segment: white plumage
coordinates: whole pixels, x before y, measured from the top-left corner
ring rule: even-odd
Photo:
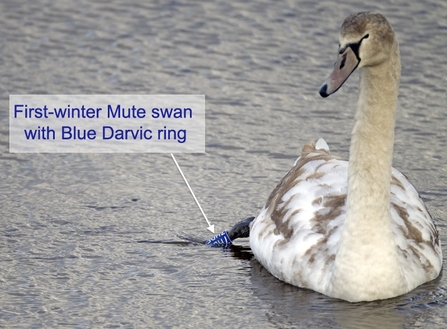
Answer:
[[[336,91],[357,67],[360,71],[360,85],[359,100],[350,151],[350,161],[343,161],[332,155],[327,144],[322,138],[315,144],[306,144],[294,166],[271,193],[264,208],[253,222],[250,229],[250,245],[257,259],[276,277],[288,283],[352,302],[389,298],[408,292],[421,284],[438,277],[442,266],[442,257],[438,233],[430,215],[415,189],[405,176],[391,166],[394,132],[394,121],[400,71],[398,44],[391,27],[382,15],[374,13],[362,13],[348,17],[342,25],[340,40],[340,58],[335,64],[334,71],[320,90],[320,94],[325,97]]]

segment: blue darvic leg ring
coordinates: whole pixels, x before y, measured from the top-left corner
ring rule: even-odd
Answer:
[[[223,231],[223,232],[219,234],[207,241],[206,242],[205,244],[214,247],[229,247],[232,243],[227,231]]]

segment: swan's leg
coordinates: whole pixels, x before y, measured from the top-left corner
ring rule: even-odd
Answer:
[[[236,224],[229,230],[228,235],[230,237],[231,241],[233,241],[238,238],[245,238],[249,237],[250,225],[250,223],[256,218],[254,217],[249,217],[241,221]]]

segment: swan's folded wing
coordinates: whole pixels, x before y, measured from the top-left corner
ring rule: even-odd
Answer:
[[[323,292],[321,288],[325,286],[328,282],[344,217],[345,209],[347,181],[347,161],[343,161],[330,154],[326,143],[317,143],[317,147],[313,144],[306,144],[303,148],[301,155],[294,166],[275,188],[268,199],[264,208],[252,224],[250,235],[250,245],[257,259],[274,275],[280,279],[293,284]],[[318,145],[322,147],[317,149]]]
[[[437,277],[442,266],[442,256],[438,232],[432,219],[417,191],[405,176],[396,169],[392,168],[391,195],[391,214],[393,231],[395,235],[395,241],[398,247],[398,252],[405,269],[404,274],[408,281],[415,281],[412,285],[419,285],[418,281],[425,282],[433,279]]]

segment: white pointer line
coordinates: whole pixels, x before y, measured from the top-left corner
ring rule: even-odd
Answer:
[[[171,156],[176,166],[188,188],[196,203],[200,210],[208,225],[208,227],[207,229],[213,233],[214,233],[214,225],[211,225],[198,201],[189,184],[186,178],[176,160],[173,154],[171,152]]]

